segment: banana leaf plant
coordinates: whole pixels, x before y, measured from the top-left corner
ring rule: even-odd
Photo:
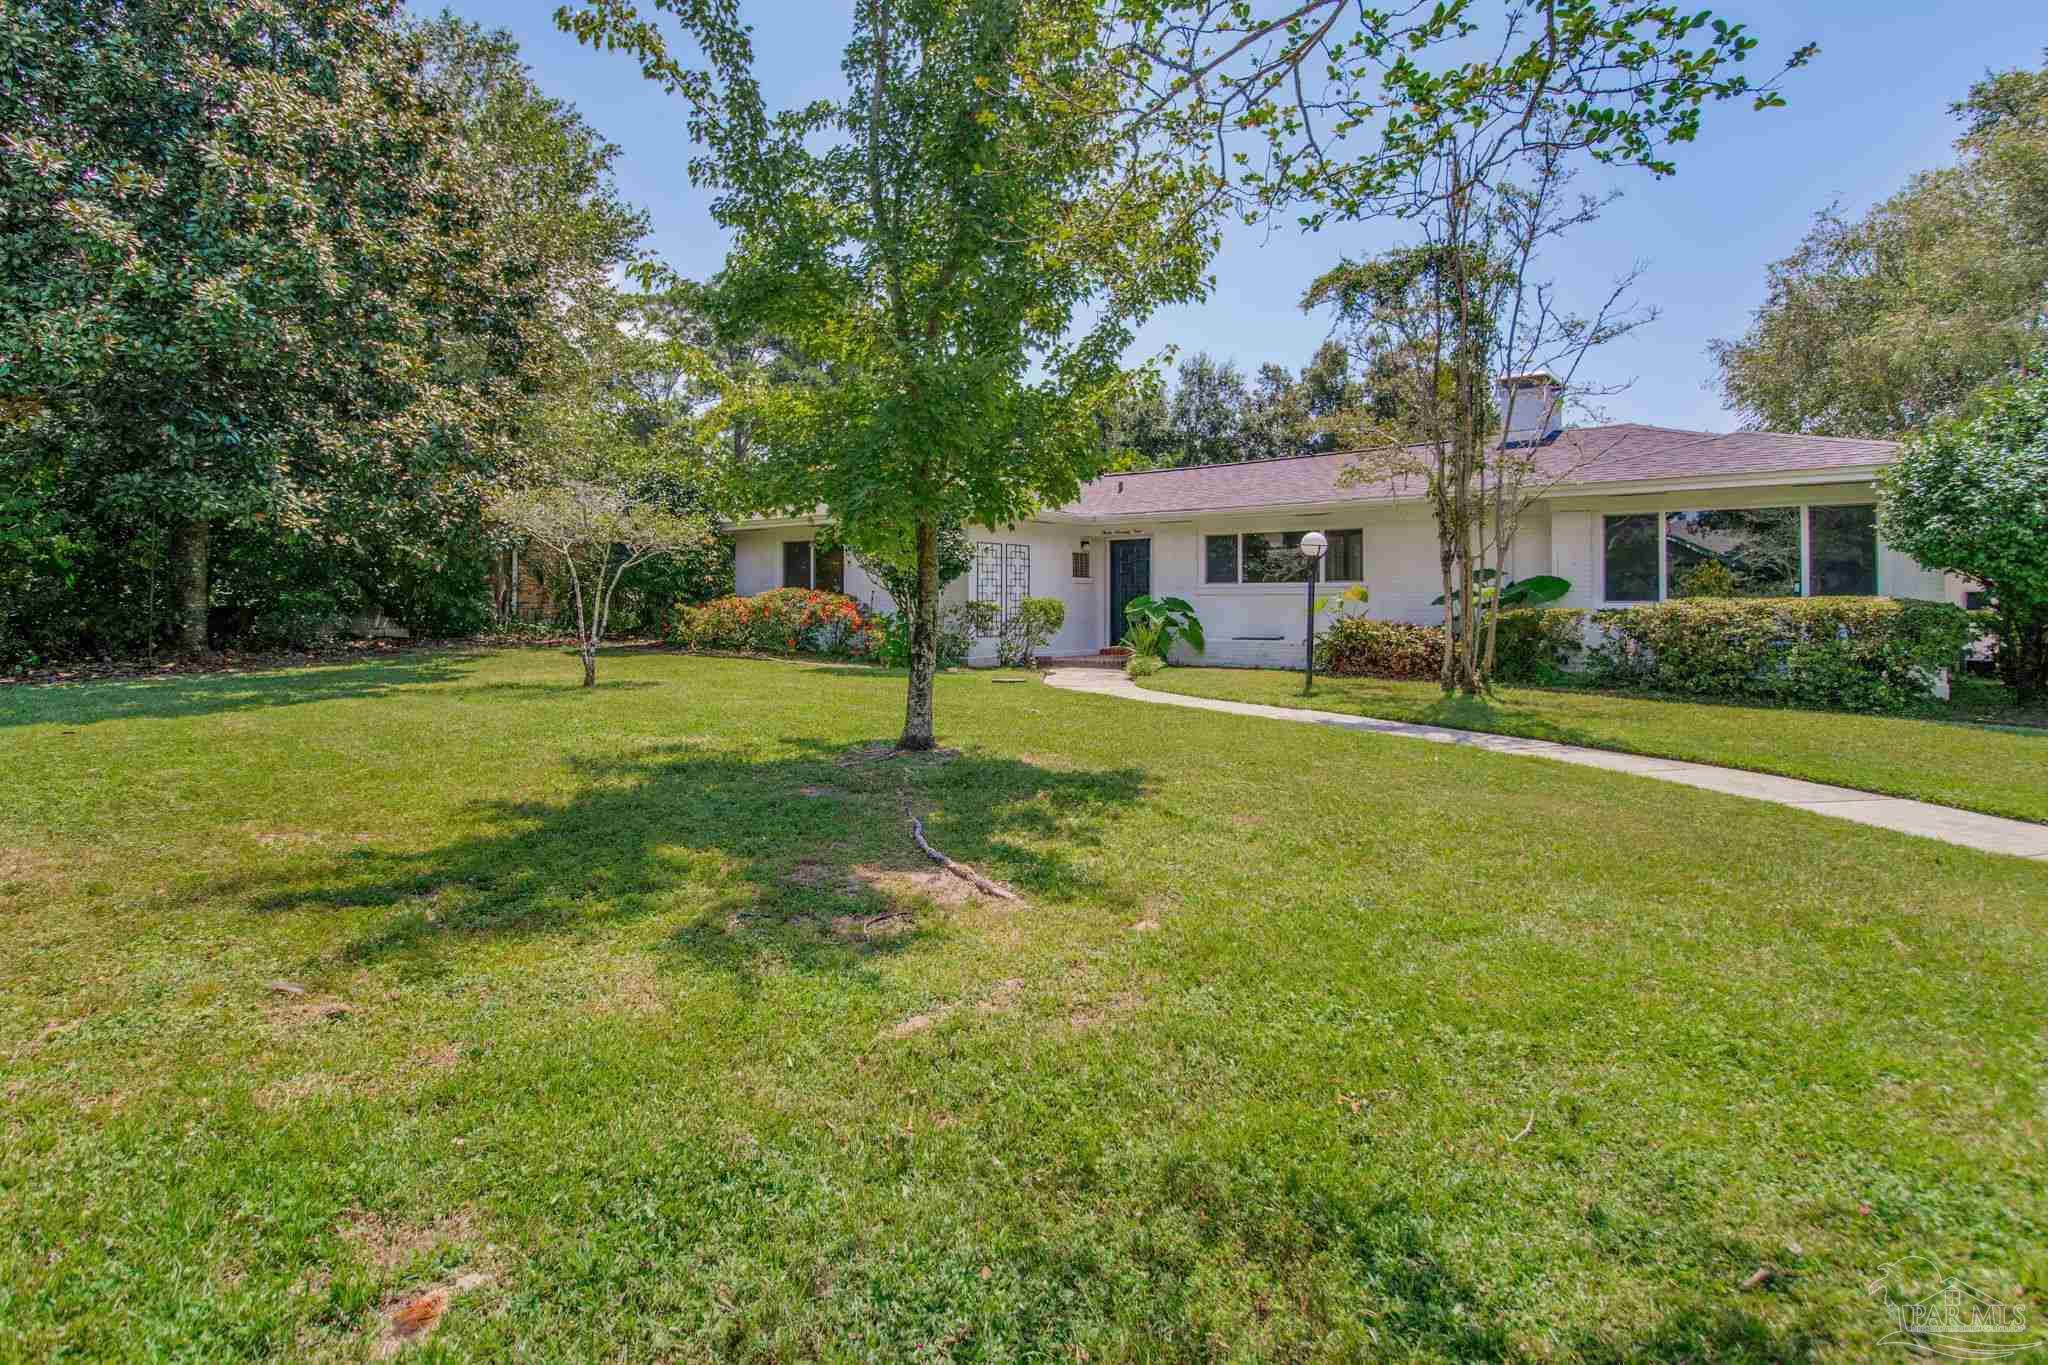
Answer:
[[[1572,585],[1568,580],[1552,575],[1536,575],[1525,579],[1511,580],[1496,590],[1497,570],[1486,569],[1476,575],[1480,585],[1477,590],[1477,600],[1482,609],[1494,606],[1504,609],[1544,606],[1561,599],[1569,593]],[[1442,606],[1446,599],[1440,594],[1430,605]],[[1461,599],[1462,593],[1452,593],[1451,600],[1455,603]]]
[[[1157,598],[1148,594],[1133,598],[1125,605],[1124,612],[1128,630],[1123,642],[1138,652],[1165,659],[1176,639],[1184,641],[1197,653],[1205,652],[1205,640],[1200,623],[1191,604],[1180,597]]]

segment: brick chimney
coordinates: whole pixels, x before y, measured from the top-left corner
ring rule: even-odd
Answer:
[[[1496,382],[1496,400],[1505,416],[1506,443],[1511,446],[1540,444],[1556,436],[1563,426],[1563,384],[1547,370],[1528,373],[1505,376]]]

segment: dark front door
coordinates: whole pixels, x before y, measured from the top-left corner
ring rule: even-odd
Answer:
[[[1127,628],[1124,615],[1126,606],[1133,598],[1150,594],[1150,540],[1115,540],[1110,543],[1110,579],[1109,644],[1121,643]]]

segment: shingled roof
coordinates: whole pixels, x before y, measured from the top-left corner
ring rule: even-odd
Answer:
[[[1896,459],[1897,445],[1891,442],[1754,432],[1704,433],[1633,424],[1568,429],[1541,448],[1538,459],[1539,478],[1571,489],[1659,480],[1805,473],[1881,465]],[[1106,517],[1256,508],[1261,506],[1417,496],[1421,491],[1419,480],[1387,478],[1370,485],[1340,482],[1341,473],[1376,456],[1389,467],[1401,463],[1401,451],[1350,452],[1108,475],[1084,486],[1079,498],[1058,510],[1067,515]]]

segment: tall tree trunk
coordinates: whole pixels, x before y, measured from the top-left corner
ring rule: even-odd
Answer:
[[[580,651],[583,668],[583,687],[594,687],[596,682],[596,647],[586,640]]]
[[[209,569],[210,525],[207,521],[194,519],[177,522],[171,530],[170,545],[176,645],[181,652],[195,654],[204,652],[208,645]]]
[[[921,519],[916,528],[916,599],[912,610],[910,670],[906,706],[906,720],[898,746],[908,750],[929,750],[935,746],[933,689],[937,663],[937,604],[936,523]]]

